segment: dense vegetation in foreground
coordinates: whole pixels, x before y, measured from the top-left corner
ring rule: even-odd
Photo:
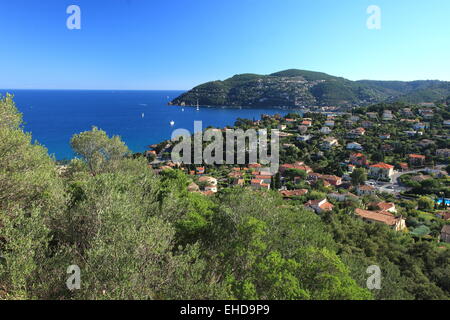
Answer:
[[[144,158],[131,158],[125,144],[117,137],[109,138],[105,132],[97,129],[74,136],[70,144],[81,158],[72,161],[65,172],[58,172],[55,162],[42,146],[31,142],[31,135],[23,132],[20,116],[10,95],[0,101],[0,298],[7,299],[448,299],[450,295],[450,251],[437,248],[435,243],[418,242],[381,224],[366,224],[339,211],[320,216],[294,205],[287,205],[275,191],[258,192],[237,188],[224,189],[211,198],[187,191],[188,177],[179,170],[169,170],[155,175]],[[366,290],[367,266],[378,264],[383,270],[382,290]],[[81,290],[69,291],[66,286],[66,267],[74,264],[81,268]]]
[[[177,105],[195,105],[197,102],[202,105],[223,106],[269,107],[278,106],[288,107],[335,106],[356,106],[382,102],[400,101],[413,103],[432,102],[448,97],[450,93],[450,82],[440,81],[413,81],[409,82],[397,81],[373,81],[369,80],[353,81],[340,77],[332,76],[324,73],[302,70],[291,69],[267,75],[249,74],[236,75],[223,81],[213,81],[202,84],[174,99],[171,103]]]

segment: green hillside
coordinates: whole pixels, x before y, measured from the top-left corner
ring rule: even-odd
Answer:
[[[199,105],[222,106],[270,107],[277,106],[294,107],[325,106],[355,106],[388,101],[400,101],[413,103],[430,102],[444,99],[450,95],[450,82],[433,80],[405,82],[401,81],[375,81],[369,80],[353,81],[324,73],[302,70],[290,69],[268,75],[248,74],[236,75],[223,81],[218,80],[202,84],[174,99],[170,104],[179,105],[196,105],[198,100]]]

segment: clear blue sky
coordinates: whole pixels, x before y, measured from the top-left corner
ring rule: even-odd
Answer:
[[[23,0],[0,0],[0,88],[93,89],[187,89],[206,81],[226,78],[238,73],[270,73],[289,68],[295,68],[320,71],[354,80],[363,79],[396,80],[435,79],[450,80],[450,0],[196,0],[45,0],[41,1]],[[373,4],[382,8],[381,30],[370,30],[366,27],[367,7]],[[67,8],[71,3],[81,7],[81,30],[70,30],[66,28]]]

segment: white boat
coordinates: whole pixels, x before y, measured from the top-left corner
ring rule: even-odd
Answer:
[[[196,110],[199,111],[200,110],[199,107],[199,103],[197,99],[197,105]]]
[[[141,116],[142,116],[142,117],[143,119],[145,115],[144,114],[143,112]]]
[[[174,126],[175,122],[172,120],[171,122],[170,120],[170,125],[173,126]]]
[[[182,108],[181,111],[184,112],[184,108]]]

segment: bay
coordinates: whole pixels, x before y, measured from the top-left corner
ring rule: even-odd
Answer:
[[[202,120],[204,128],[211,126],[222,128],[227,125],[233,125],[237,118],[254,119],[259,119],[262,114],[286,114],[287,111],[278,109],[236,108],[211,107],[201,106],[198,112],[195,107],[168,106],[168,102],[180,95],[183,91],[124,91],[104,90],[100,91],[92,90],[13,90],[1,89],[0,94],[4,95],[8,92],[14,95],[14,100],[19,111],[23,113],[25,131],[32,133],[33,141],[37,141],[48,149],[49,154],[54,155],[57,160],[70,159],[75,156],[70,147],[70,140],[73,134],[88,130],[95,126],[106,131],[108,135],[120,135],[132,152],[142,152],[146,150],[148,145],[161,142],[170,138],[173,131],[179,128],[189,129],[193,133],[194,121]],[[175,123],[172,127],[170,121]]]

